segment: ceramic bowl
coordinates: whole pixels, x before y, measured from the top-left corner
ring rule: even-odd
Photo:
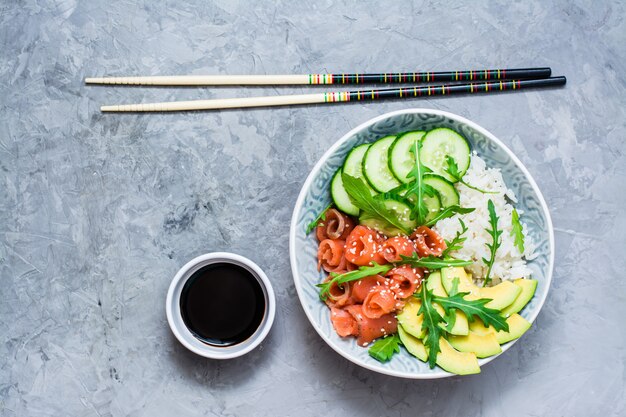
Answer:
[[[182,345],[196,354],[213,359],[229,359],[241,356],[249,352],[255,348],[262,342],[269,332],[274,320],[276,307],[275,295],[270,281],[261,268],[251,260],[236,254],[225,252],[214,252],[199,256],[191,260],[180,269],[171,282],[166,299],[166,314],[169,325],[173,333]],[[185,324],[181,310],[181,295],[186,282],[199,270],[214,263],[227,263],[236,265],[245,269],[257,279],[263,291],[265,308],[263,319],[254,333],[247,339],[239,343],[224,347],[207,344],[195,336]]]
[[[495,136],[477,124],[460,116],[443,111],[427,109],[408,109],[382,115],[364,123],[345,134],[325,153],[314,167],[303,185],[294,209],[290,232],[290,258],[294,282],[302,306],[313,327],[330,347],[349,360],[365,368],[384,374],[407,378],[422,379],[440,378],[454,375],[436,367],[432,369],[403,350],[392,358],[390,362],[383,364],[370,357],[366,348],[358,347],[354,338],[342,338],[338,336],[332,326],[328,307],[319,300],[316,284],[322,281],[325,272],[317,272],[317,255],[318,243],[314,233],[306,234],[306,228],[331,201],[329,190],[332,176],[342,164],[347,153],[357,145],[374,141],[387,135],[413,130],[427,130],[437,127],[448,127],[462,134],[469,142],[473,150],[484,159],[489,167],[499,168],[508,187],[513,190],[518,200],[516,207],[524,211],[523,220],[536,247],[537,257],[528,263],[533,272],[532,277],[538,280],[536,294],[520,314],[532,323],[539,313],[549,291],[554,261],[554,242],[553,229],[548,209],[538,186],[520,160]],[[507,351],[517,340],[502,345],[502,354],[479,360],[481,367]]]

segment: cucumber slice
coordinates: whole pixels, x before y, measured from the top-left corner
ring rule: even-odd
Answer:
[[[352,149],[345,159],[343,166],[343,172],[353,177],[358,178],[363,178],[362,164],[363,158],[371,144],[367,143],[358,146]]]
[[[426,132],[422,131],[411,131],[398,136],[389,149],[389,167],[393,174],[401,183],[409,183],[414,178],[407,178],[408,175],[415,165],[415,158],[411,150],[414,143],[422,138]]]
[[[352,202],[350,198],[343,185],[342,178],[342,170],[343,169],[339,168],[333,177],[331,184],[331,196],[334,203],[337,208],[343,212],[350,215],[354,216],[358,216],[360,210]]]
[[[373,188],[379,192],[386,192],[401,185],[389,168],[388,157],[389,149],[395,140],[396,136],[386,136],[371,144],[363,159],[363,174]]]
[[[432,196],[424,196],[423,199],[424,203],[428,210],[428,214],[425,219],[426,222],[428,222],[434,218],[440,212],[441,208],[441,203],[439,197],[435,196],[431,197]]]
[[[386,200],[384,203],[388,210],[395,212],[396,215],[401,224],[408,230],[413,231],[417,226],[417,221],[410,218],[411,210],[409,206],[401,201],[393,200]],[[385,235],[389,237],[405,234],[405,231],[401,230],[381,219],[372,217],[363,212],[359,218],[359,223],[377,230]]]
[[[345,160],[342,169],[345,173],[355,178],[363,179],[365,183],[370,190],[372,195],[378,194],[374,189],[372,189],[369,183],[363,175],[362,164],[364,156],[371,144],[368,143],[357,146],[350,151]]]
[[[454,205],[459,205],[460,201],[459,194],[453,184],[444,178],[438,175],[430,174],[424,174],[423,179],[424,183],[429,185],[435,189],[439,194],[441,205],[444,208]]]
[[[470,164],[470,146],[465,138],[455,131],[448,128],[437,128],[426,133],[422,140],[422,147],[420,150],[420,159],[422,163],[433,171],[433,173],[441,176],[450,181],[455,180],[444,171],[447,166],[446,157],[451,156],[457,164],[459,172],[461,176],[465,174]]]

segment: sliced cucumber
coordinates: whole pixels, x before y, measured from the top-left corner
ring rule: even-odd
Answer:
[[[411,210],[409,206],[401,201],[393,200],[386,200],[384,203],[387,209],[395,213],[399,221],[407,230],[412,231],[417,227],[417,221],[411,219]],[[363,212],[359,218],[359,223],[377,230],[387,236],[396,236],[407,233],[377,217],[372,217]]]
[[[470,146],[465,138],[455,131],[448,128],[436,128],[426,133],[422,140],[422,147],[420,150],[420,159],[423,164],[429,168],[436,174],[441,176],[450,181],[455,181],[445,170],[447,166],[446,156],[450,156],[456,163],[461,176],[466,172],[470,164]]]
[[[386,192],[401,185],[389,168],[388,159],[389,149],[395,140],[396,136],[386,136],[371,144],[363,159],[363,174],[371,186],[379,192]]]
[[[411,131],[398,136],[389,149],[389,167],[393,174],[400,182],[405,183],[409,182],[414,179],[407,177],[410,172],[413,168],[415,164],[415,157],[412,152],[412,148],[414,143],[422,138],[426,132],[422,131]]]
[[[430,174],[424,174],[423,179],[424,183],[431,186],[438,192],[440,199],[441,207],[445,208],[454,205],[459,205],[460,201],[459,194],[453,184],[444,178],[438,175]]]
[[[331,184],[331,196],[334,203],[338,209],[349,215],[358,216],[360,210],[352,202],[350,198],[343,185],[342,178],[342,168],[339,168],[333,177]]]
[[[424,203],[428,210],[428,214],[425,219],[426,223],[431,220],[438,215],[441,209],[441,203],[439,197],[435,196],[431,197],[432,196],[424,196],[423,199]]]
[[[353,177],[358,178],[363,178],[362,164],[363,158],[371,144],[367,143],[358,146],[352,149],[345,159],[343,166],[343,172]]]

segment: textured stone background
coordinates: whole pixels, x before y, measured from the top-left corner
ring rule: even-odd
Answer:
[[[499,416],[625,416],[626,308],[626,156],[626,36],[625,7],[621,1],[495,1],[488,7],[445,1],[388,2],[366,1],[342,6],[339,2],[197,1],[193,3],[140,1],[6,1],[0,6],[0,416],[344,415]],[[476,376],[433,381],[411,381],[382,376],[354,366],[327,347],[307,322],[292,286],[287,239],[292,207],[307,173],[324,151],[346,131],[377,114],[413,106],[443,109],[468,117],[494,133],[515,151],[538,181],[550,206],[555,226],[557,254],[553,288],[535,325],[521,341]],[[223,74],[462,69],[545,65],[569,78],[565,89],[498,95],[261,110],[139,115],[99,114],[100,104],[240,96],[310,91],[304,88],[180,88],[101,88],[82,85],[84,76],[150,74]],[[265,269],[275,285],[279,305],[274,329],[261,348],[242,358],[225,362],[206,360],[187,352],[170,334],[163,310],[168,283],[180,266],[195,255],[226,249],[251,257]]]

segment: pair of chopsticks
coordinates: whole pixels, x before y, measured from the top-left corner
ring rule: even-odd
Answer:
[[[459,71],[358,74],[256,75],[161,76],[86,78],[86,84],[113,85],[156,86],[290,85],[316,85],[389,83],[393,84],[445,82],[452,82],[448,84],[411,86],[395,88],[346,91],[334,91],[321,93],[240,98],[101,106],[101,112],[159,112],[240,108],[333,103],[356,101],[372,101],[382,99],[409,98],[495,92],[561,86],[567,82],[564,76],[551,77],[551,68],[524,68],[522,69],[502,69]]]

